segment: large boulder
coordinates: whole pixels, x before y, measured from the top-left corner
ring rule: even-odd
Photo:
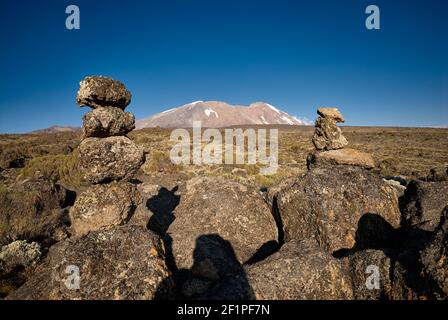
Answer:
[[[136,187],[130,183],[124,182],[113,182],[106,185],[94,185],[79,195],[70,211],[71,226],[71,230],[74,235],[81,236],[86,234],[91,231],[123,224],[130,219],[136,208],[142,201],[139,193]]]
[[[337,125],[335,120],[319,117],[316,121],[315,127],[315,131],[313,136],[312,141],[314,145],[317,150],[329,150],[340,149],[344,147],[349,143],[342,133],[341,129]]]
[[[403,226],[406,227],[417,226],[421,229],[427,231],[434,231],[439,224],[442,211],[448,204],[448,181],[436,182],[427,182],[415,180],[409,183],[400,203],[403,215]]]
[[[89,76],[80,82],[80,88],[77,94],[77,103],[81,106],[88,106],[93,108],[106,107],[116,107],[124,110],[131,102],[131,94],[121,82],[107,77],[99,76]]]
[[[329,254],[321,249],[315,241],[309,239],[302,241],[291,241],[286,243],[281,247],[280,251],[268,257],[267,259],[245,268],[248,281],[257,299],[276,300],[300,300],[306,299],[315,300],[351,299],[353,295],[350,278],[344,273],[340,262]]]
[[[171,236],[173,254],[178,268],[190,269],[193,265],[193,254],[195,250],[197,238],[205,234],[216,234],[230,243],[235,252],[236,258],[240,263],[244,263],[254,255],[260,247],[269,242],[276,242],[278,235],[276,224],[269,207],[255,188],[219,177],[209,177],[205,178],[195,178],[187,182],[186,192],[180,197],[180,204],[174,209],[174,221],[168,228],[167,233]],[[205,252],[220,245],[210,237],[201,242],[201,250]],[[219,270],[226,270],[225,266],[215,266],[209,267]],[[214,264],[224,260],[216,259]]]
[[[47,256],[44,260],[36,269],[32,277],[21,287],[16,291],[10,294],[7,298],[13,300],[31,299],[58,300],[70,299],[75,300],[84,299],[88,300],[105,299],[127,300],[146,299],[164,299],[172,297],[173,282],[164,261],[164,251],[162,243],[159,237],[142,227],[135,226],[123,226],[108,230],[94,231],[83,237],[68,239],[51,247]]]
[[[375,168],[375,162],[373,158],[370,154],[358,151],[354,149],[345,148],[336,150],[322,151],[321,152],[317,151],[310,153],[307,158],[307,163],[308,169],[319,166],[332,165],[349,165],[362,167],[368,169]]]
[[[82,141],[79,147],[79,156],[81,168],[83,169],[84,175],[87,180],[94,184],[108,182],[116,180],[130,180],[136,173],[144,161],[144,153],[133,141],[126,137],[120,136],[119,137],[97,138],[88,138]]]
[[[398,206],[398,199],[396,190],[381,179],[358,167],[346,166],[334,166],[314,169],[297,178],[295,182],[278,193],[277,197],[277,205],[285,233],[285,240],[315,238],[323,248],[331,252],[342,249],[349,249],[355,246],[365,248],[380,248],[389,242],[394,233],[394,229],[400,227],[400,212]]]
[[[67,213],[62,208],[72,204],[73,192],[70,192],[63,187],[48,180],[43,178],[33,178],[17,182],[11,187],[0,193],[0,245],[5,245],[16,240],[27,240],[43,242],[50,244],[55,241],[58,241],[66,237],[66,228],[68,221]]]
[[[133,115],[118,108],[110,107],[105,108],[101,107],[93,110],[85,114],[83,118],[83,137],[99,137],[120,136],[125,135],[135,128],[135,119]]]

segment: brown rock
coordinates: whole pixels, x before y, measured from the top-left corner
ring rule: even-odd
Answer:
[[[448,204],[448,181],[434,182],[427,182],[415,180],[409,183],[401,200],[401,207],[403,215],[403,226],[408,227],[417,226],[421,229],[427,231],[434,231],[439,224],[442,211]]]
[[[27,243],[26,241],[22,241],[18,240],[7,245],[1,248],[0,253],[0,278],[4,274],[10,273],[15,269],[19,267],[27,267],[34,264],[39,260],[41,256],[41,251],[40,246],[37,242]]]
[[[284,244],[280,251],[270,256],[261,262],[246,267],[247,278],[256,298],[264,300],[303,300],[301,299],[323,300],[352,299],[352,290],[350,278],[343,271],[340,262],[329,254],[321,249],[318,244],[311,240],[306,240],[302,241],[292,241]]]
[[[423,266],[423,270],[422,274],[426,281],[428,287],[428,291],[432,293],[437,299],[448,299],[448,205],[444,210],[439,225],[436,229],[432,239],[420,253],[420,262]]]
[[[321,117],[343,123],[345,120],[340,112],[337,108],[319,108],[317,111],[317,112]]]
[[[37,242],[28,243],[25,241],[19,240],[11,243],[3,247],[0,251],[0,299],[4,298],[11,292],[23,285],[29,278],[31,276],[36,265],[39,261],[41,257],[41,247]]]
[[[400,212],[398,206],[397,192],[380,178],[373,175],[364,169],[350,166],[335,166],[318,168],[308,172],[303,176],[298,178],[289,188],[284,188],[277,196],[277,205],[284,228],[286,240],[295,239],[301,240],[315,237],[323,248],[331,252],[341,249],[353,248],[355,244],[359,247],[381,247],[381,245],[389,243],[395,228],[400,227]]]
[[[391,260],[383,251],[369,249],[356,252],[348,257],[349,271],[351,278],[354,296],[354,299],[361,300],[379,300],[385,297],[389,297],[392,289],[392,283],[390,278],[391,264]]]
[[[52,246],[46,258],[37,268],[35,272],[28,282],[6,298],[13,300],[43,299],[48,300],[77,300],[81,299],[90,300],[110,300],[166,299],[172,297],[173,283],[170,279],[171,275],[164,262],[164,250],[160,238],[151,232],[139,226],[123,226],[108,230],[94,231],[83,237],[69,239]],[[76,268],[79,268],[79,289],[76,285]]]
[[[106,108],[101,107],[93,110],[85,114],[83,118],[83,137],[104,137],[125,135],[135,128],[135,118],[131,113],[125,112],[122,109],[110,107]]]
[[[276,224],[269,207],[255,188],[219,177],[208,178],[195,178],[187,182],[186,192],[180,197],[180,203],[174,210],[175,220],[169,227],[167,232],[172,238],[173,255],[179,268],[191,269],[193,262],[193,253],[195,249],[197,238],[205,234],[215,234],[216,237],[203,238],[201,245],[203,251],[222,246],[221,242],[213,240],[218,236],[223,238],[231,244],[239,262],[243,263],[253,256],[264,243],[276,241],[278,236]],[[218,266],[217,270],[224,270],[227,268]]]
[[[93,108],[106,107],[116,107],[124,110],[131,102],[131,94],[121,82],[113,79],[101,76],[89,76],[80,82],[80,88],[77,95],[77,103],[81,106],[88,106]]]
[[[340,149],[346,146],[349,143],[343,135],[341,129],[337,125],[335,120],[331,119],[323,118],[319,117],[316,121],[315,127],[315,131],[313,136],[312,141],[314,145],[317,150],[329,150]]]
[[[144,161],[144,152],[132,141],[126,137],[118,136],[120,137],[96,138],[88,138],[82,141],[79,147],[79,151],[80,165],[83,170],[85,178],[92,183],[97,183],[108,182],[116,180],[129,180],[134,176]]]
[[[122,224],[129,220],[136,208],[142,202],[139,192],[135,186],[126,182],[113,182],[106,185],[95,185],[80,194],[70,212],[71,224],[71,228],[74,235],[81,236],[87,234],[88,232]]]
[[[375,167],[375,162],[373,158],[370,154],[362,152],[348,148],[343,149],[333,150],[319,152],[313,152],[308,155],[307,160],[307,165],[310,170],[313,167],[319,166],[332,165],[347,165],[363,167],[363,168],[370,169]]]

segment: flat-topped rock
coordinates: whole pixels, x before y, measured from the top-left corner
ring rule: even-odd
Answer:
[[[337,108],[319,108],[317,111],[317,112],[320,116],[324,118],[333,120],[337,122],[341,122],[341,123],[345,122],[345,119]]]
[[[307,165],[310,170],[313,167],[319,166],[330,165],[348,165],[362,167],[368,169],[375,168],[375,162],[373,158],[370,154],[359,151],[349,148],[344,149],[333,150],[318,152],[314,152],[309,154],[307,158]]]
[[[83,138],[92,137],[104,137],[125,135],[135,128],[135,118],[132,113],[122,111],[122,109],[113,107],[102,107],[93,110],[85,114],[83,118]]]
[[[394,230],[400,227],[401,215],[398,204],[398,194],[395,189],[378,177],[362,168],[351,166],[326,166],[308,171],[305,175],[297,177],[295,181],[288,187],[283,188],[276,196],[278,209],[285,233],[285,242],[293,239],[302,240],[310,238],[317,239],[321,247],[333,254],[336,250],[354,248],[359,249],[376,247],[381,248],[392,240],[394,234]]]
[[[77,103],[81,106],[88,106],[92,108],[107,107],[116,107],[124,110],[131,102],[131,93],[126,88],[124,84],[119,81],[107,77],[99,76],[89,76],[80,82],[80,88],[77,94]]]

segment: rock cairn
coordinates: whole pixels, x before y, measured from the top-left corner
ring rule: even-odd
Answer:
[[[332,150],[341,149],[349,143],[342,133],[341,129],[337,125],[337,123],[344,123],[345,120],[337,108],[320,108],[316,111],[320,117],[316,121],[315,128],[315,132],[312,141],[314,145],[317,150]]]
[[[369,169],[373,168],[375,164],[373,157],[369,154],[352,149],[343,147],[348,146],[348,142],[341,130],[337,125],[337,123],[344,123],[345,119],[344,118],[337,108],[319,108],[317,111],[319,117],[316,121],[315,130],[312,141],[317,151],[310,153],[307,159],[307,164],[309,169],[315,166],[324,165],[348,165],[364,167],[364,168]]]
[[[140,196],[135,186],[129,182],[144,162],[144,152],[125,135],[135,128],[135,118],[131,113],[123,111],[131,101],[131,94],[121,82],[103,76],[94,76],[86,78],[80,82],[80,88],[77,95],[77,103],[81,106],[88,106],[93,109],[84,115],[82,140],[78,149],[79,153],[79,162],[85,179],[93,185],[79,196],[70,212],[72,224],[72,232],[76,235],[84,235],[90,231],[121,224],[127,221],[132,213],[141,201]]]

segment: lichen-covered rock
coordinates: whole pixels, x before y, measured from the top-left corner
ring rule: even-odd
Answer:
[[[170,279],[171,275],[164,262],[164,248],[159,237],[140,226],[122,226],[111,229],[92,232],[82,238],[71,238],[52,246],[47,256],[37,268],[32,277],[21,287],[6,298],[13,300],[31,299],[58,300],[72,299],[76,300],[81,299],[91,300],[102,299],[128,300],[164,298],[172,298],[173,283]]]
[[[136,187],[130,183],[124,182],[113,182],[106,185],[94,185],[79,195],[70,211],[71,227],[72,234],[79,236],[84,235],[91,231],[123,224],[130,219],[137,206],[142,202],[140,195]]]
[[[286,188],[288,188],[294,183],[297,178],[298,177],[289,177],[283,179],[279,182],[269,187],[264,194],[264,197],[267,202],[272,206],[276,206],[275,201],[276,201],[276,197],[279,192]]]
[[[71,204],[72,193],[61,186],[43,178],[34,178],[17,182],[9,189],[0,193],[0,246],[10,243],[16,240],[28,240],[33,241],[37,240],[48,243],[61,240],[66,236],[67,215],[63,208]]]
[[[370,154],[362,152],[353,149],[347,148],[342,149],[325,151],[321,152],[317,151],[310,153],[307,158],[307,163],[308,169],[319,166],[332,165],[349,165],[362,167],[368,169],[375,168],[375,162],[373,158]]]
[[[434,231],[439,224],[442,211],[448,204],[448,181],[436,182],[427,182],[415,180],[409,183],[401,200],[401,207],[403,215],[403,226],[406,227],[417,226],[421,229],[427,231]]]
[[[349,272],[352,284],[354,299],[361,300],[377,300],[389,297],[392,289],[392,285],[390,277],[391,263],[391,259],[381,250],[376,250],[368,249],[360,251],[354,253],[347,258],[349,267]]]
[[[331,252],[342,249],[352,248],[356,245],[362,248],[379,248],[390,243],[395,228],[400,227],[400,212],[398,206],[397,191],[380,178],[373,175],[364,169],[350,166],[335,166],[331,167],[316,168],[297,178],[295,182],[288,187],[283,189],[277,196],[277,205],[284,228],[286,241],[293,239],[303,240],[309,238],[315,238],[323,248]]]
[[[278,236],[276,224],[269,207],[255,188],[219,177],[208,178],[195,178],[187,182],[186,192],[180,197],[180,204],[174,209],[175,220],[169,227],[167,232],[172,238],[173,254],[178,268],[190,269],[193,265],[193,253],[195,249],[197,238],[205,234],[216,234],[230,243],[234,250],[238,261],[243,263],[253,256],[264,243],[277,241]],[[201,245],[202,250],[206,251],[221,244],[208,237]],[[215,266],[219,271],[227,268],[220,266]],[[215,259],[215,263],[222,260]]]
[[[322,300],[351,299],[353,296],[350,278],[343,271],[340,262],[328,253],[324,251],[313,241],[309,239],[302,241],[293,241],[285,243],[279,251],[260,262],[245,268],[248,281],[257,299],[263,299],[272,300],[283,299],[288,300],[292,299],[297,300],[309,299],[316,300]]]
[[[88,106],[93,108],[106,107],[116,107],[124,110],[131,102],[131,94],[121,82],[107,77],[99,76],[89,76],[80,82],[80,88],[77,94],[77,103],[81,106]]]
[[[319,117],[316,121],[315,127],[315,131],[313,136],[312,141],[314,145],[317,150],[329,150],[340,149],[344,147],[349,143],[342,133],[341,129],[337,125],[335,120],[331,119],[323,118]]]
[[[438,299],[448,299],[448,207],[446,207],[443,212],[440,223],[434,234],[432,241],[420,252],[420,261],[423,266],[423,276],[425,277],[429,291]]]
[[[105,108],[101,107],[93,110],[85,114],[83,118],[83,138],[92,137],[104,137],[125,135],[135,128],[135,119],[133,115],[118,108],[110,107]]]
[[[144,161],[144,153],[133,141],[126,137],[120,136],[119,137],[97,138],[88,138],[82,141],[79,147],[79,153],[80,165],[83,170],[85,178],[92,183],[98,183],[122,180],[129,180],[134,176]]]
[[[0,252],[0,274],[6,274],[11,272],[18,267],[27,267],[36,263],[40,259],[41,253],[40,246],[37,242],[28,243],[25,241],[18,240],[9,244],[10,245],[3,246]]]
[[[2,247],[0,251],[0,300],[6,296],[11,292],[15,290],[26,282],[32,274],[35,267],[41,257],[41,248],[39,244],[35,242],[29,243],[19,240]]]

